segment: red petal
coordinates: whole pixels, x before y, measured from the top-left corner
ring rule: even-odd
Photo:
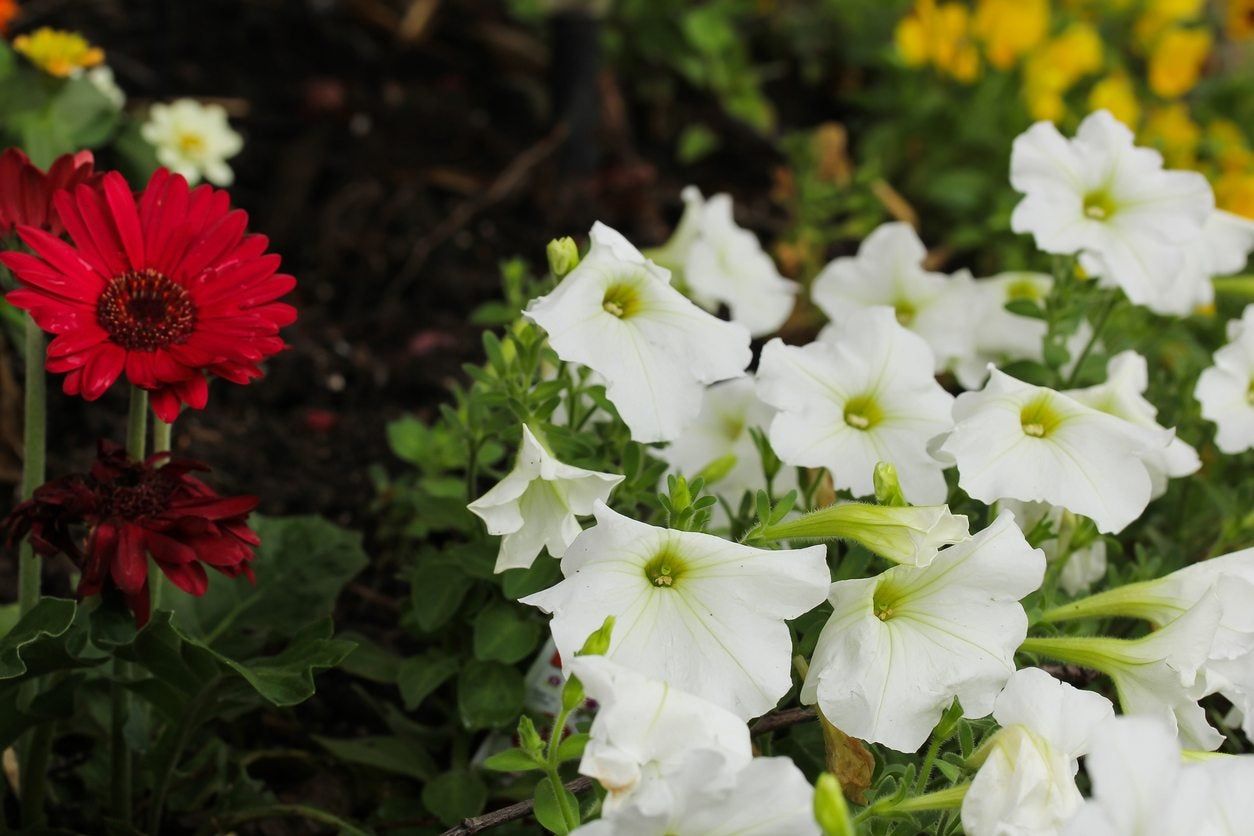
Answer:
[[[118,530],[117,550],[111,568],[111,576],[118,588],[125,593],[135,594],[145,586],[147,575],[147,559],[144,547],[144,533],[138,525],[123,523]]]
[[[127,351],[112,343],[103,343],[93,354],[83,369],[82,393],[84,398],[89,401],[97,400],[117,379],[124,369]]]

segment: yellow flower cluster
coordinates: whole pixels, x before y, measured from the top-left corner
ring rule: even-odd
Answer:
[[[899,22],[895,38],[899,54],[908,66],[931,66],[940,72],[962,82],[971,82],[978,78],[981,68],[981,47],[989,65],[1000,70],[1009,70],[1047,35],[1050,21],[1049,0],[977,0],[973,13],[965,3],[917,0],[911,12]]]
[[[1077,22],[1070,25],[1058,35],[1044,43],[1028,57],[1024,65],[1024,96],[1029,112],[1034,119],[1055,120],[1059,119],[1067,112],[1063,96],[1080,80],[1099,71],[1103,63],[1103,46],[1100,36],[1092,26],[1086,23]]]
[[[23,55],[33,64],[52,76],[64,78],[74,75],[82,70],[101,64],[104,60],[103,50],[90,44],[86,39],[77,33],[43,27],[31,33],[18,36],[12,43],[14,50]]]

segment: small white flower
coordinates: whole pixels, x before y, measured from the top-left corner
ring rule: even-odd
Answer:
[[[1170,441],[1164,446],[1154,446],[1144,457],[1152,482],[1151,498],[1160,497],[1166,490],[1168,480],[1189,475],[1201,468],[1201,462],[1195,449],[1156,422],[1157,408],[1142,396],[1148,386],[1148,371],[1145,357],[1128,349],[1107,361],[1107,382],[1082,389],[1069,390],[1064,393],[1085,405],[1114,416],[1156,433],[1169,433]]]
[[[116,82],[114,73],[111,67],[102,64],[86,71],[85,78],[113,105],[116,110],[120,110],[126,105],[126,94]]]
[[[748,729],[743,720],[720,707],[633,671],[602,656],[579,656],[570,660],[568,667],[599,706],[589,732],[590,738],[580,762],[579,772],[595,779],[608,791],[603,807],[607,815],[619,809],[628,798],[637,809],[651,814],[669,809],[675,802],[669,782],[684,767],[687,756],[696,749],[714,749],[723,755],[723,773],[707,775],[708,782],[730,784],[732,774],[747,765],[753,757]]]
[[[561,564],[565,580],[522,601],[552,614],[551,631],[563,659],[570,659],[607,615],[617,617],[608,657],[632,669],[724,707],[743,718],[755,717],[774,707],[791,685],[792,640],[785,620],[801,616],[822,602],[830,578],[824,545],[794,550],[759,550],[704,534],[658,528],[626,518],[598,502],[594,511],[598,523],[572,542]]]
[[[638,442],[674,440],[699,413],[706,384],[742,376],[751,359],[749,334],[743,326],[719,320],[699,308],[669,285],[669,272],[647,260],[621,234],[598,222],[591,230],[592,249],[550,294],[532,301],[524,314],[547,331],[550,344],[561,359],[586,365],[607,379],[607,395]]]
[[[1019,360],[1042,361],[1043,343],[1047,328],[1045,321],[1011,313],[1004,308],[1008,302],[1021,300],[1040,304],[1047,298],[1052,290],[1053,280],[1048,274],[1025,272],[1009,272],[969,282],[967,297],[971,321],[976,323],[971,353],[955,362],[952,368],[960,384],[967,389],[979,389],[987,379],[989,363],[999,366]]]
[[[611,814],[577,828],[571,836],[673,836],[679,834],[698,836],[821,836],[812,812],[813,789],[795,764],[787,757],[756,758],[735,773],[730,787],[710,780],[710,776],[720,774],[725,768],[721,754],[697,749],[688,756],[684,769],[669,780],[673,803],[668,810],[643,811],[630,802]]]
[[[1158,297],[1147,302],[1147,306],[1158,314],[1185,316],[1214,302],[1214,289],[1211,278],[1238,273],[1246,266],[1249,255],[1254,248],[1254,221],[1217,209],[1207,218],[1200,235],[1185,246],[1183,266],[1175,281],[1161,289]]]
[[[895,465],[906,499],[915,504],[943,504],[947,494],[942,465],[928,451],[928,440],[951,427],[949,414],[953,398],[934,380],[931,351],[923,340],[898,324],[890,308],[874,307],[842,323],[838,335],[803,347],[786,346],[777,338],[764,346],[757,375],[759,395],[780,411],[771,424],[769,439],[780,460],[797,466],[827,467],[837,488],[847,488],[856,496],[872,495],[875,464],[884,461]]]
[[[226,160],[239,153],[243,146],[242,138],[230,126],[225,109],[219,104],[204,104],[192,99],[180,99],[168,104],[157,103],[151,106],[147,120],[141,127],[142,138],[153,146],[159,163],[174,172],[183,176],[192,184],[204,179],[218,186],[230,186],[235,175]]]
[[[1066,140],[1051,122],[1038,122],[1014,140],[1011,163],[1011,184],[1025,195],[1014,211],[1010,222],[1015,232],[1033,234],[1038,247],[1048,253],[1079,254],[1086,271],[1122,288],[1133,304],[1149,305],[1167,294],[1185,267],[1185,248],[1201,235],[1203,225],[1214,209],[1214,198],[1206,178],[1196,172],[1164,171],[1159,152],[1134,146],[1132,133],[1107,111],[1097,111],[1082,121],[1073,140]]]
[[[1131,640],[1108,638],[1032,638],[1024,644],[1024,651],[1038,651],[1100,671],[1110,677],[1115,686],[1120,706],[1125,714],[1150,716],[1169,728],[1176,729],[1182,741],[1191,748],[1210,750],[1216,748],[1224,738],[1208,724],[1198,700],[1208,692],[1206,666],[1211,653],[1222,612],[1219,600],[1213,592],[1207,592],[1192,607],[1169,623],[1143,637]]]
[[[1228,454],[1236,454],[1254,448],[1254,305],[1247,305],[1241,319],[1228,324],[1228,343],[1214,354],[1214,365],[1203,371],[1199,378],[1194,394],[1201,405],[1202,416],[1217,425],[1215,443],[1221,451]]]
[[[866,308],[886,306],[894,310],[898,322],[918,334],[933,350],[934,371],[941,371],[957,359],[971,356],[974,329],[967,302],[969,274],[953,277],[925,270],[923,264],[928,252],[910,224],[893,222],[880,225],[862,242],[856,256],[837,258],[825,267],[815,279],[811,291],[812,300],[836,325],[837,334],[847,320],[857,320]]]
[[[1071,596],[1087,591],[1097,581],[1105,576],[1107,568],[1107,555],[1105,539],[1098,537],[1083,545],[1077,546],[1073,539],[1074,516],[1062,508],[1041,502],[1023,502],[1016,500],[999,500],[996,507],[1011,510],[1022,531],[1027,535],[1043,520],[1047,519],[1054,535],[1039,544],[1048,562],[1052,563],[1066,554],[1066,562],[1059,576],[1059,585]]]
[[[1059,681],[1037,667],[1017,670],[997,699],[992,715],[1001,727],[976,755],[983,760],[962,805],[962,821],[967,833],[976,836],[1013,833],[1052,834],[1078,809],[1083,800],[1074,782],[1079,756],[1086,754],[1093,729],[1115,715],[1110,701],[1098,694],[1077,689]]]
[[[971,497],[990,504],[1002,499],[1046,502],[1092,518],[1101,532],[1116,533],[1140,516],[1151,498],[1152,482],[1146,459],[1157,449],[1166,447],[1171,434],[1151,431],[1082,404],[1057,391],[1024,383],[994,369],[983,391],[962,393],[953,404],[954,428],[940,443],[937,451],[957,462],[960,485]]]
[[[793,309],[799,286],[781,276],[772,259],[763,249],[754,234],[736,225],[732,212],[732,201],[729,195],[717,194],[703,202],[698,191],[693,199],[690,186],[685,192],[685,201],[697,214],[697,233],[688,246],[683,263],[683,280],[692,298],[706,310],[717,311],[720,305],[728,305],[732,321],[742,323],[755,338],[773,333],[781,327]],[[688,234],[681,221],[680,234]]]
[[[1115,588],[1074,605],[1097,613],[1129,615],[1147,619],[1159,627],[1170,624],[1211,596],[1218,600],[1220,615],[1204,668],[1205,693],[1220,692],[1242,712],[1246,734],[1254,737],[1254,547],[1199,562],[1160,578]]]
[[[750,433],[753,427],[766,432],[775,413],[774,409],[759,399],[752,378],[741,378],[718,383],[708,388],[698,417],[670,444],[656,453],[671,465],[668,472],[681,474],[690,478],[706,473],[707,491],[723,499],[734,509],[738,507],[744,494],[767,488],[760,455]],[[772,487],[776,495],[781,495],[798,486],[795,468],[784,466],[776,476]],[[714,519],[726,522],[727,516],[721,502],[715,509]]]
[[[1219,833],[1204,829],[1203,824],[1210,796],[1205,771],[1183,765],[1180,747],[1167,728],[1154,719],[1141,717],[1119,717],[1104,723],[1094,731],[1085,765],[1093,787],[1092,796],[1064,828],[1065,836],[1157,836]]]
[[[541,550],[546,547],[552,557],[561,558],[582,529],[575,517],[592,514],[595,501],[606,501],[615,486],[624,480],[623,476],[586,470],[559,462],[539,441],[528,426],[523,424],[522,441],[514,469],[488,492],[468,505],[468,509],[485,521],[490,534],[502,536],[495,571],[530,567]]]
[[[834,611],[820,636],[801,695],[803,704],[817,703],[826,718],[849,735],[905,752],[916,751],[956,696],[967,718],[988,715],[998,694],[1015,669],[1014,654],[1027,633],[1027,616],[1018,601],[1041,584],[1045,563],[1041,550],[1030,548],[1008,513],[1004,513],[971,539],[944,549],[928,567],[895,566],[877,577],[833,583],[830,596]]]

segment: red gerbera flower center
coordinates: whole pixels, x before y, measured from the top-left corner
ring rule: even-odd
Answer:
[[[186,289],[156,270],[147,269],[121,274],[112,280],[101,295],[97,305],[97,320],[115,343],[129,350],[150,351],[181,342],[193,332],[196,316],[195,305]]]
[[[100,503],[97,514],[103,519],[139,520],[160,515],[169,509],[171,497],[178,485],[177,480],[165,477],[162,471],[136,467],[131,467],[114,482],[99,485]]]

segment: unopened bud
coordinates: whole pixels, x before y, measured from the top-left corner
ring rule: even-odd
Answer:
[[[574,270],[579,263],[580,259],[577,245],[573,239],[569,236],[551,240],[546,247],[546,252],[550,270],[557,279],[562,278]]]

